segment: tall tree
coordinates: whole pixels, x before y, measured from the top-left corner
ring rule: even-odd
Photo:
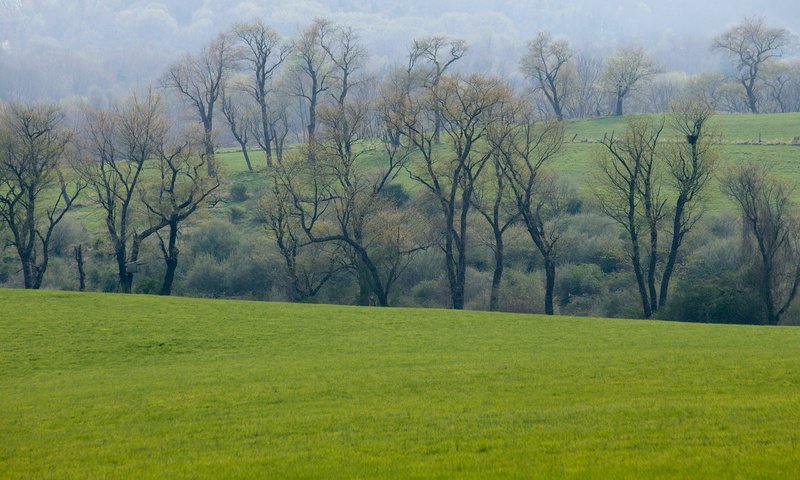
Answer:
[[[554,40],[548,32],[539,32],[535,38],[528,43],[527,50],[520,63],[520,67],[524,75],[534,83],[536,89],[542,91],[558,120],[563,120],[565,107],[569,93],[568,77],[566,70],[568,63],[574,55],[567,40]]]
[[[155,145],[155,169],[157,178],[155,182],[140,186],[140,194],[142,202],[148,213],[150,228],[157,228],[155,234],[159,240],[159,244],[165,264],[165,273],[160,291],[160,295],[170,295],[178,265],[179,251],[177,244],[181,226],[209,197],[220,185],[218,178],[207,175],[201,172],[205,162],[204,155],[193,148],[193,142],[188,138],[170,142],[162,136]],[[167,229],[165,237],[160,234],[160,229]]]
[[[89,185],[95,200],[102,210],[117,266],[119,293],[131,293],[134,275],[138,269],[140,247],[143,241],[164,227],[165,222],[144,227],[137,195],[146,161],[154,155],[169,126],[162,110],[160,98],[150,90],[143,98],[134,94],[123,105],[112,110],[88,110],[86,117],[86,131],[83,140],[86,157],[79,169],[80,175]]]
[[[794,188],[774,176],[763,164],[749,164],[736,169],[723,180],[723,190],[740,206],[745,222],[746,233],[755,239],[758,250],[758,289],[764,305],[767,323],[773,325],[780,324],[793,301],[800,285],[800,225],[796,216],[793,212],[794,206],[791,198]]]
[[[498,311],[500,307],[500,298],[502,279],[505,266],[505,236],[508,230],[519,221],[519,214],[514,207],[506,179],[506,167],[499,151],[495,150],[492,156],[492,167],[491,175],[485,176],[484,181],[477,182],[473,201],[474,207],[486,221],[492,231],[492,240],[490,244],[494,258],[494,265],[489,304],[489,311]]]
[[[705,96],[685,97],[674,104],[670,118],[670,123],[679,136],[672,149],[667,151],[665,156],[667,172],[666,179],[671,191],[676,192],[672,210],[671,241],[661,279],[658,301],[658,308],[663,307],[667,301],[670,282],[685,237],[701,218],[703,211],[703,193],[713,174],[717,157],[713,137],[708,130],[708,122],[715,112],[713,102]]]
[[[790,41],[790,35],[787,30],[767,26],[764,19],[760,17],[746,17],[741,23],[727,30],[713,39],[712,44],[712,49],[723,53],[733,61],[736,72],[736,79],[743,87],[747,96],[747,102],[751,113],[758,113],[758,106],[759,96],[757,90],[757,85],[763,65],[771,59],[782,56]]]
[[[325,136],[320,138],[313,162],[293,162],[275,170],[274,180],[278,186],[276,200],[286,195],[290,200],[290,214],[305,236],[304,244],[335,244],[349,260],[348,266],[359,284],[358,304],[388,306],[391,290],[414,254],[426,246],[416,243],[411,212],[403,212],[383,192],[401,170],[407,157],[407,152],[385,143],[386,150],[378,165],[367,165],[367,153],[373,152],[364,136],[364,127],[371,113],[371,105],[359,100],[347,100],[344,110],[340,110],[338,105],[330,105],[320,111],[320,122],[325,125]],[[276,238],[281,239],[280,233],[292,234],[284,227],[283,231],[276,232]],[[348,123],[347,129],[341,126],[342,121]],[[275,212],[271,215],[277,219],[279,212]]]
[[[403,124],[395,131],[401,131],[421,159],[408,168],[410,175],[436,198],[444,220],[443,229],[445,262],[452,308],[463,309],[466,274],[468,224],[477,181],[492,156],[492,149],[482,142],[492,124],[502,116],[492,115],[492,110],[510,99],[510,91],[499,79],[480,75],[473,75],[468,77],[446,76],[433,97],[423,95],[408,102],[406,111],[399,118]],[[440,150],[434,149],[437,118],[440,122],[452,152],[442,155]],[[430,101],[436,103],[431,109]]]
[[[230,36],[225,34],[220,34],[211,41],[196,55],[187,54],[179,61],[169,66],[167,70],[161,78],[161,83],[164,88],[172,89],[176,91],[195,109],[204,131],[204,145],[207,162],[207,168],[209,175],[216,175],[216,165],[214,158],[213,117],[216,103],[221,94],[223,86],[229,74],[236,67],[236,58],[234,46]]]
[[[614,115],[621,116],[624,112],[624,100],[652,77],[661,71],[653,60],[649,59],[642,48],[624,48],[617,51],[615,55],[608,60],[602,82],[605,89],[615,100],[615,106]]]
[[[629,122],[626,134],[623,138],[611,137],[603,141],[605,155],[602,159],[601,167],[602,173],[601,179],[602,185],[598,191],[601,209],[624,229],[628,235],[631,262],[642,304],[644,318],[650,318],[658,307],[655,280],[658,249],[658,225],[665,215],[666,200],[657,181],[658,176],[656,159],[658,142],[664,127],[664,122],[655,124],[646,119],[636,119]],[[642,235],[649,237],[648,250],[642,251]],[[643,256],[647,262],[642,265]]]
[[[678,137],[673,141],[660,142],[665,129],[666,120],[656,122],[646,119],[635,119],[630,121],[625,135],[621,139],[613,136],[603,141],[605,155],[602,165],[601,187],[598,191],[601,207],[606,214],[624,228],[628,236],[632,267],[638,286],[645,318],[649,318],[666,304],[671,280],[686,236],[701,218],[703,209],[703,193],[713,173],[716,157],[713,138],[708,131],[708,122],[714,111],[712,103],[704,97],[684,98],[675,104],[669,121]],[[666,231],[669,236],[669,247],[665,250],[660,243],[661,235]]]
[[[506,121],[500,131],[507,131],[499,135],[490,135],[490,141],[502,159],[505,174],[514,202],[514,206],[534,245],[543,258],[545,277],[545,314],[554,315],[554,295],[559,241],[564,229],[564,197],[553,175],[547,173],[543,167],[559,152],[564,142],[564,125],[558,122],[536,123],[530,107],[522,107],[512,120]]]
[[[71,135],[62,125],[63,116],[55,106],[31,106],[13,103],[0,111],[0,219],[11,233],[10,243],[15,249],[21,263],[25,289],[40,289],[49,263],[50,245],[53,231],[73,204],[84,185],[80,183],[74,183],[70,192],[60,171]],[[60,187],[60,195],[52,195],[54,187]]]
[[[253,22],[236,24],[233,30],[236,37],[243,46],[241,57],[248,66],[250,80],[243,85],[259,106],[261,122],[260,129],[262,134],[268,168],[272,166],[272,144],[268,102],[268,96],[270,92],[270,81],[289,54],[290,48],[282,43],[280,35],[273,29],[266,26],[262,21],[258,20]]]

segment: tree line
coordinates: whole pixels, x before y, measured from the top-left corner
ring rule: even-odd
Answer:
[[[56,106],[6,104],[0,119],[0,213],[6,245],[16,250],[25,288],[41,288],[62,220],[82,201],[95,206],[106,232],[95,243],[95,257],[115,266],[113,290],[131,294],[137,273],[154,276],[156,268],[139,260],[143,249],[157,253],[163,264],[158,285],[147,290],[169,296],[180,273],[179,257],[192,268],[185,278],[199,290],[219,293],[222,274],[197,259],[179,255],[181,238],[203,238],[192,218],[236,197],[233,185],[227,200],[219,191],[227,181],[217,153],[219,112],[251,173],[265,186],[251,206],[263,248],[271,253],[270,269],[282,273],[250,282],[274,283],[288,301],[311,301],[329,292],[352,291],[352,304],[389,306],[400,289],[421,292],[441,271],[439,305],[457,309],[470,307],[470,276],[487,271],[488,309],[501,310],[510,299],[506,269],[540,277],[537,289],[543,313],[565,312],[593,289],[560,281],[559,270],[569,268],[576,283],[607,276],[641,306],[636,316],[712,320],[723,314],[689,318],[691,274],[679,277],[681,295],[671,303],[670,286],[690,254],[685,251],[701,221],[710,178],[718,174],[725,193],[740,206],[741,240],[729,287],[744,289],[760,301],[755,321],[777,324],[785,320],[800,282],[796,225],[790,187],[760,166],[748,165],[723,175],[715,170],[720,151],[707,123],[723,101],[714,88],[684,88],[669,99],[670,107],[659,119],[631,117],[624,132],[605,137],[596,150],[597,169],[587,193],[580,194],[551,167],[563,154],[566,118],[599,114],[604,101],[611,105],[608,114],[623,115],[625,102],[661,72],[641,49],[622,49],[604,63],[577,56],[566,42],[539,32],[519,66],[530,84],[522,88],[494,75],[457,72],[458,61],[470,50],[463,41],[442,37],[415,38],[402,65],[379,76],[366,70],[367,51],[353,28],[319,18],[293,39],[284,39],[261,21],[237,24],[194,53],[185,54],[162,74],[158,85],[106,109],[86,107],[69,122]],[[742,97],[753,113],[766,101],[768,73],[789,42],[788,32],[766,26],[761,19],[748,19],[714,39],[713,48],[732,54]],[[594,251],[579,262],[574,258],[583,226],[599,218],[615,253]],[[197,122],[184,122],[170,113],[165,99],[178,99]],[[211,265],[226,262],[222,238],[207,252]],[[71,252],[84,287],[83,242]],[[255,151],[265,162],[260,168],[253,160]],[[732,298],[725,298],[719,308],[730,308]]]

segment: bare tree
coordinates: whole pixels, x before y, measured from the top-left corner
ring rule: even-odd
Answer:
[[[30,106],[13,103],[4,108],[0,114],[0,218],[11,234],[10,244],[15,248],[21,263],[25,288],[32,289],[40,288],[49,263],[50,241],[54,230],[71,206],[85,185],[81,183],[73,183],[71,192],[60,173],[67,146],[71,139],[71,134],[62,127],[63,116],[55,106]],[[55,186],[60,186],[60,195],[51,195]]]
[[[641,299],[644,317],[649,319],[658,307],[657,293],[655,285],[656,265],[658,249],[658,224],[665,216],[666,199],[663,198],[661,188],[657,181],[656,149],[664,126],[663,122],[655,124],[646,119],[636,119],[629,122],[625,138],[616,138],[613,134],[603,142],[605,156],[602,160],[602,185],[598,191],[601,209],[612,219],[625,229],[628,235],[631,262]],[[645,251],[646,265],[642,267],[641,235],[649,235],[649,251]]]
[[[295,56],[292,67],[294,95],[307,103],[307,141],[309,145],[309,154],[312,159],[315,153],[317,122],[317,110],[320,103],[320,95],[327,91],[331,86],[333,70],[329,57],[322,48],[320,44],[320,33],[329,24],[328,20],[318,18],[293,42],[293,51]]]
[[[772,106],[772,110],[782,113],[795,112],[800,111],[800,62],[771,62],[764,67],[762,74],[762,79],[765,92],[765,98]]]
[[[399,118],[403,125],[395,130],[403,132],[412,147],[420,157],[420,161],[408,168],[411,177],[434,195],[438,202],[443,218],[444,253],[452,308],[463,309],[466,272],[468,221],[477,181],[492,156],[491,148],[482,143],[490,126],[503,117],[491,114],[492,110],[510,99],[510,91],[499,79],[480,75],[473,75],[465,78],[454,76],[444,78],[434,98],[424,96],[408,102],[406,111]],[[452,153],[442,157],[434,147],[436,135],[436,119],[440,119]],[[432,108],[429,104],[430,100],[437,104]],[[438,112],[431,119],[430,112]]]
[[[82,178],[86,181],[105,217],[105,224],[112,246],[118,272],[118,290],[122,293],[131,293],[134,275],[138,269],[140,247],[143,241],[164,227],[166,222],[144,227],[138,217],[137,193],[145,166],[145,162],[155,154],[169,126],[162,111],[160,98],[151,91],[143,98],[133,94],[123,106],[110,111],[90,110],[86,116],[86,131],[82,141],[86,157],[78,170]]]
[[[678,135],[678,139],[661,146],[659,142],[665,129],[665,121],[653,121],[643,118],[631,120],[624,138],[611,137],[603,141],[605,155],[602,165],[602,185],[598,191],[601,208],[607,215],[624,228],[628,236],[632,267],[640,294],[644,317],[648,318],[667,303],[669,287],[684,239],[702,216],[702,195],[712,174],[716,159],[713,138],[709,133],[707,124],[714,112],[713,103],[704,97],[684,98],[673,106],[670,122]],[[665,229],[669,235],[670,243],[665,251],[658,241]],[[663,224],[669,220],[668,228]]]
[[[441,36],[424,37],[413,40],[409,53],[408,73],[417,72],[424,88],[428,89],[434,97],[438,94],[439,85],[447,70],[467,53],[467,45],[463,40],[451,39]],[[438,107],[438,103],[434,102],[434,120],[433,139],[435,144],[439,144],[442,125],[442,114]]]
[[[209,175],[215,175],[216,167],[214,159],[213,116],[216,103],[221,94],[223,86],[230,72],[235,68],[236,62],[235,50],[229,35],[220,34],[210,42],[196,55],[187,54],[179,61],[170,66],[160,80],[164,88],[175,90],[195,109],[204,131],[204,145],[207,162],[207,168]]]
[[[615,106],[614,115],[621,116],[624,112],[623,105],[626,98],[640,87],[653,76],[661,71],[654,62],[648,58],[642,48],[624,48],[619,50],[608,60],[602,81],[604,88],[615,100]]]
[[[758,265],[759,275],[758,290],[764,304],[768,324],[775,325],[780,324],[796,295],[800,281],[800,226],[796,217],[793,213],[793,203],[791,199],[794,189],[776,177],[763,164],[749,164],[736,169],[722,181],[723,190],[740,205],[745,222],[745,229],[755,238],[758,249]]]
[[[281,92],[280,94],[272,96],[271,101],[268,106],[270,121],[270,134],[275,146],[275,151],[278,163],[282,163],[284,155],[284,149],[287,138],[292,130],[293,121],[290,110],[289,103],[289,97]]]
[[[205,175],[200,171],[204,166],[204,156],[194,148],[190,139],[186,138],[177,142],[167,143],[167,139],[162,137],[155,147],[156,181],[149,185],[142,185],[139,189],[142,202],[148,211],[150,228],[161,226],[155,233],[158,238],[160,247],[166,267],[160,295],[171,295],[179,258],[177,243],[182,223],[194,213],[220,185],[218,178]],[[158,231],[163,228],[167,229],[166,240]]]
[[[231,133],[240,146],[248,171],[252,173],[254,171],[248,149],[249,137],[252,131],[257,134],[259,130],[257,126],[257,122],[241,95],[234,91],[229,93],[227,88],[223,88],[220,101],[223,115],[227,121]],[[263,149],[264,144],[259,142]]]
[[[300,302],[316,295],[325,284],[346,268],[338,252],[325,249],[325,244],[308,242],[295,214],[295,207],[291,193],[285,189],[281,182],[275,181],[272,184],[272,194],[264,197],[261,207],[265,214],[267,230],[273,238],[280,254],[283,258],[288,279],[289,298],[295,302]],[[282,161],[279,170],[294,168],[291,164],[284,165]],[[292,178],[292,172],[287,177]]]
[[[703,96],[682,98],[673,105],[670,122],[680,136],[672,149],[666,153],[667,181],[675,195],[672,213],[671,241],[661,279],[658,301],[658,308],[663,307],[667,301],[670,281],[685,237],[702,217],[702,195],[713,173],[717,158],[713,136],[708,133],[708,122],[715,112],[713,101]]]
[[[568,63],[573,58],[573,52],[566,40],[554,40],[548,32],[539,32],[535,38],[528,43],[527,51],[520,63],[520,67],[525,76],[535,83],[535,88],[543,92],[555,115],[558,120],[563,120],[565,107],[569,94],[568,76],[565,71]]]
[[[572,117],[582,118],[600,115],[601,104],[603,99],[603,93],[600,85],[605,67],[601,59],[584,54],[579,54],[574,57],[572,70],[567,70],[569,74],[567,78],[571,85],[570,89],[572,93],[567,99],[566,108]]]
[[[264,25],[262,21],[258,20],[250,23],[237,23],[233,30],[240,43],[244,46],[243,52],[241,57],[249,67],[250,81],[243,85],[245,89],[253,98],[260,107],[261,129],[268,168],[272,166],[271,132],[268,103],[270,81],[289,54],[290,48],[282,43],[280,35],[273,29]]]
[[[554,298],[558,244],[564,229],[565,198],[554,176],[545,172],[544,165],[555,157],[564,143],[564,124],[559,122],[537,123],[529,108],[523,108],[513,120],[504,123],[507,133],[490,135],[490,142],[502,159],[505,174],[514,202],[514,207],[536,248],[542,256],[545,270],[545,314],[554,315]]]
[[[291,206],[289,211],[306,240],[300,246],[312,244],[335,244],[349,261],[348,267],[360,285],[358,303],[371,304],[388,305],[391,289],[406,267],[414,254],[426,246],[415,242],[414,224],[408,216],[412,212],[403,212],[382,194],[384,190],[401,170],[407,157],[407,150],[393,148],[389,142],[384,143],[385,151],[378,166],[365,164],[366,155],[373,151],[363,136],[365,123],[369,121],[370,104],[359,100],[347,100],[342,111],[337,104],[320,110],[320,120],[325,126],[325,137],[318,143],[315,162],[293,162],[275,170],[274,180],[277,184],[276,199],[287,197]],[[289,222],[274,229],[277,239],[293,241]],[[279,211],[272,214],[274,219],[279,219]],[[342,128],[341,122],[347,122],[348,128]]]
[[[506,167],[499,149],[495,148],[492,155],[492,174],[476,183],[475,194],[473,200],[474,207],[487,222],[492,232],[492,240],[490,244],[494,257],[494,265],[489,304],[489,311],[498,311],[500,307],[500,291],[505,264],[505,242],[504,238],[509,228],[518,222],[520,216],[513,203],[510,190],[507,185],[506,174]],[[503,133],[498,133],[497,137],[502,137]]]
[[[787,30],[767,26],[764,19],[760,17],[746,17],[740,24],[733,27],[714,38],[712,42],[712,49],[723,53],[735,62],[736,79],[744,88],[746,93],[748,106],[751,113],[758,113],[758,101],[757,82],[764,64],[771,59],[782,56],[790,41],[790,35]]]

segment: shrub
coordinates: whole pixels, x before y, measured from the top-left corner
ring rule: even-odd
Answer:
[[[245,215],[245,211],[243,208],[232,206],[229,211],[229,219],[231,223],[237,223],[244,219]]]
[[[240,183],[235,183],[230,186],[229,191],[229,197],[231,201],[236,202],[243,202],[249,198],[247,191],[247,185]]]
[[[231,253],[238,249],[241,241],[241,236],[233,226],[226,222],[217,220],[210,222],[204,226],[197,227],[186,239],[188,249],[192,252],[192,255],[198,257],[204,254],[210,256],[219,261],[225,261],[231,254]]]

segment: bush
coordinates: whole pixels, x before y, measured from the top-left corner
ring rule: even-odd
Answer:
[[[410,198],[409,195],[401,184],[397,183],[390,183],[381,190],[381,196],[391,202],[395,207],[400,208],[404,206]]]
[[[580,265],[565,265],[558,268],[556,279],[556,291],[558,298],[556,299],[561,307],[566,306],[573,297],[583,297],[596,295],[601,292],[603,281],[603,272],[600,266],[595,264],[582,264]]]
[[[186,239],[188,248],[192,253],[192,255],[198,257],[204,254],[210,256],[219,261],[225,261],[232,253],[238,249],[241,241],[241,235],[227,222],[217,220],[208,223],[207,225],[197,227]]]
[[[229,211],[229,219],[231,223],[237,223],[244,219],[245,215],[245,210],[239,207],[232,206]]]
[[[202,296],[215,297],[221,297],[225,295],[226,271],[225,266],[218,262],[218,260],[212,256],[207,254],[202,254],[196,258],[191,267],[187,270],[186,277],[186,287],[188,291]]]
[[[725,272],[716,277],[690,283],[678,285],[661,317],[668,319],[689,322],[745,324],[763,324],[766,319],[761,307],[762,302],[756,293],[743,287],[741,280],[735,272]]]
[[[229,187],[229,197],[231,201],[236,202],[241,202],[246,201],[249,197],[247,191],[247,185],[240,183],[235,183]]]

